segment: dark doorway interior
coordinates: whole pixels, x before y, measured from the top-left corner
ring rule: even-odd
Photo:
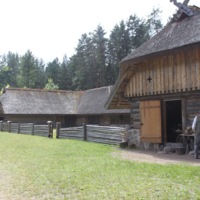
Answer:
[[[76,125],[76,116],[72,115],[67,115],[66,117],[65,115],[64,122],[64,127],[75,127]]]
[[[166,131],[167,135],[166,136],[167,142],[176,142],[177,137],[179,133],[178,132],[177,130],[181,130],[182,126],[182,122],[181,105],[181,100],[176,100],[172,101],[166,101]]]

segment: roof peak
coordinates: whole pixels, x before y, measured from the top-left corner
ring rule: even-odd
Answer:
[[[176,21],[180,19],[185,15],[186,18],[186,16],[190,17],[194,15],[194,13],[192,9],[187,5],[189,2],[189,0],[184,0],[184,2],[182,3],[176,1],[178,0],[170,0],[171,3],[172,1],[177,8],[178,6],[178,10],[176,14],[174,14],[173,20]]]
[[[5,91],[8,90],[24,91],[32,91],[43,92],[47,92],[62,93],[69,93],[84,92],[94,90],[99,90],[108,88],[108,89],[113,87],[113,85],[108,85],[110,86],[104,86],[97,88],[93,88],[85,90],[75,91],[77,90],[72,91],[74,90],[55,90],[41,89],[25,88],[19,88],[11,87],[5,88]]]
[[[56,92],[54,93],[60,92],[65,93],[74,92],[76,91],[66,90],[55,90],[41,89],[26,88],[20,88],[8,87],[10,88],[6,88],[5,90],[9,90],[24,91],[30,91],[45,92]]]

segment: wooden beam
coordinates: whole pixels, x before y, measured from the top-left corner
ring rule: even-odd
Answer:
[[[187,99],[183,98],[181,100],[181,107],[182,111],[181,109],[182,115],[182,130],[185,130],[186,126],[187,128],[187,123],[186,119],[187,115],[186,110],[186,100]]]

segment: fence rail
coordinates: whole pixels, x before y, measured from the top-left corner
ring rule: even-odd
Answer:
[[[34,124],[32,123],[20,123],[20,129],[19,133],[24,134],[29,134],[33,135],[34,133]],[[12,126],[12,123],[11,124]]]
[[[33,123],[16,123],[8,121],[9,122],[0,122],[0,131],[6,132],[17,133],[24,134],[35,135],[47,137],[52,137],[53,135],[53,133],[52,122],[49,121],[47,125],[36,125]]]
[[[12,126],[10,128],[10,132],[14,133],[18,133],[19,131],[19,125],[21,124],[17,123],[12,123]]]
[[[0,131],[8,131],[8,123],[3,122],[1,123],[0,124]]]
[[[125,128],[116,127],[102,126],[87,125],[87,129],[86,127],[87,133],[87,140],[90,141],[102,143],[107,144],[117,144],[121,142],[122,141],[122,137],[125,131]]]
[[[34,125],[34,135],[42,136],[47,137],[49,134],[49,126],[47,125]]]
[[[69,138],[78,139],[82,140],[83,138],[83,127],[72,127],[70,128],[60,128],[59,133],[59,138]]]
[[[56,132],[57,138],[66,139],[75,139],[89,141],[107,144],[118,144],[122,141],[122,137],[124,134],[126,130],[125,128],[117,127],[104,126],[90,125],[86,125],[86,124],[81,127],[61,128],[60,123],[57,123],[56,126]]]

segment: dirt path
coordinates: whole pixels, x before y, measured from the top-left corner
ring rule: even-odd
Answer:
[[[193,159],[195,158],[191,155],[186,154],[182,155],[179,155],[175,153],[166,154],[160,153],[154,151],[140,150],[130,150],[120,149],[120,151],[114,153],[114,156],[119,156],[123,158],[124,159],[141,162],[145,162],[159,164],[185,164],[197,166],[200,166],[200,159]]]

